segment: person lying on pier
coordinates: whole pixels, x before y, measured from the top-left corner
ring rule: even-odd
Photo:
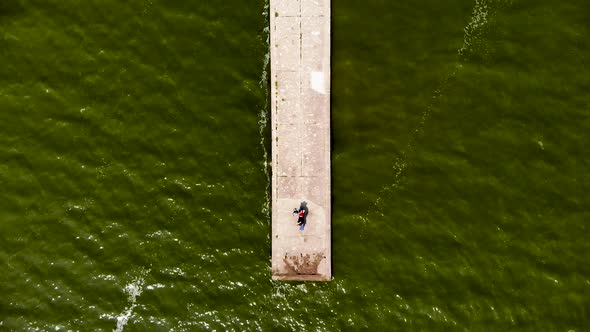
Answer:
[[[299,209],[294,209],[293,212],[294,216],[296,213],[298,216],[298,220],[297,225],[300,226],[307,224],[306,223],[306,219],[308,212],[307,203],[304,201],[303,203],[302,201]]]

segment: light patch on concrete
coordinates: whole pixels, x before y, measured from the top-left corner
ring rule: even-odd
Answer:
[[[313,90],[317,92],[322,94],[326,94],[324,75],[324,73],[323,72],[313,71],[315,72],[311,72],[310,76],[311,86]]]

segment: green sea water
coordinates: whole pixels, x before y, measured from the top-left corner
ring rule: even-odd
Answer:
[[[0,331],[23,331],[589,331],[590,325],[590,2],[579,0],[332,1],[333,262],[334,280],[328,283],[273,282],[270,277],[269,141],[268,100],[268,3],[263,0],[218,2],[163,0],[98,1],[52,0],[0,0]]]

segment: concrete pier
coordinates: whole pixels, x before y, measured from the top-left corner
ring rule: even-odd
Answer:
[[[272,158],[272,278],[282,280],[331,280],[331,187],[330,118],[330,0],[270,0],[271,94]],[[298,208],[303,201],[307,202],[308,212],[305,230],[300,230],[296,223],[298,218],[292,214],[294,208]]]

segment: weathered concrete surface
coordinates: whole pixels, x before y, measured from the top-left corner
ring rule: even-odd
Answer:
[[[272,160],[272,273],[273,279],[290,280],[331,280],[331,204],[330,137],[330,0],[270,0],[271,92]],[[306,228],[301,232],[291,211],[306,200],[309,211]]]

